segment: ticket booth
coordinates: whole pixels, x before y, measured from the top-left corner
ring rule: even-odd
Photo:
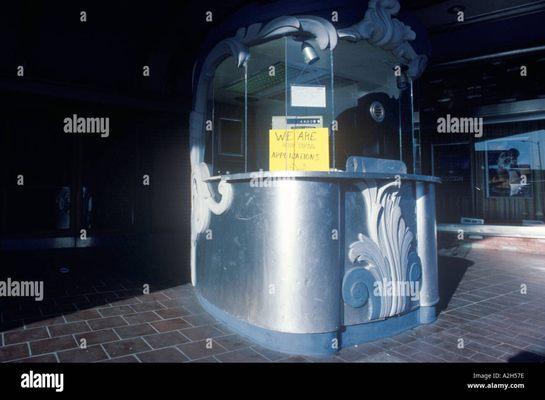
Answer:
[[[426,64],[426,56],[417,54],[411,43],[417,39],[413,29],[394,17],[400,9],[397,0],[361,2],[361,20],[340,29],[323,17],[312,15],[312,7],[300,14],[284,15],[286,8],[277,6],[270,20],[241,27],[234,36],[221,40],[197,63],[193,110],[191,117],[192,215],[192,280],[203,308],[231,329],[270,349],[299,354],[327,354],[348,346],[391,335],[436,319],[435,306],[438,302],[434,188],[437,178],[412,174],[415,161],[412,122],[412,82],[420,76]]]

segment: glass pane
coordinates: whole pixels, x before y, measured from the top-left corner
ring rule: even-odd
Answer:
[[[413,86],[411,81],[407,79],[405,88],[400,91],[399,108],[399,130],[398,134],[399,140],[399,160],[403,161],[405,164],[409,173],[414,172],[415,167],[414,163],[415,157],[414,150],[415,142],[414,138],[413,111]]]
[[[6,214],[6,220],[8,233],[42,233],[51,232],[57,230],[66,230],[70,228],[70,187],[38,186],[25,185],[20,187],[9,187],[6,194],[6,209],[10,211]]]
[[[273,128],[278,129],[286,128],[293,131],[293,142],[289,142],[293,149],[286,158],[285,169],[323,170],[328,171],[330,167],[330,157],[332,142],[330,138],[330,129],[334,114],[332,62],[332,53],[328,50],[321,50],[313,40],[303,41],[290,37],[286,41],[286,117],[276,121]]]
[[[488,198],[534,198],[534,184],[538,182],[539,171],[543,169],[541,163],[542,144],[545,137],[544,131],[536,131],[483,141],[475,143],[475,150],[483,156],[485,166],[484,170],[485,174],[486,194]]]
[[[487,224],[542,225],[545,205],[544,199],[543,170],[543,153],[545,149],[545,130],[539,130],[516,133],[521,131],[515,124],[506,124],[499,126],[487,126],[486,131],[488,139],[479,141],[474,144],[475,154],[475,162],[483,167],[476,169],[475,176],[476,186],[482,188],[478,193],[476,204],[477,210],[475,214]]]
[[[478,191],[472,183],[471,156],[471,145],[467,142],[455,142],[453,143],[447,143],[435,144],[431,146],[432,152],[431,157],[432,165],[431,174],[442,179],[442,184],[436,186],[437,198],[443,200],[436,202],[436,212],[439,222],[460,223],[460,214],[467,217],[472,216],[472,191]]]
[[[245,67],[238,68],[234,57],[229,57],[218,66],[214,75],[213,88],[213,122],[212,141],[214,150],[213,163],[214,174],[223,174],[241,172],[245,172],[245,94],[246,88]]]
[[[248,148],[252,150],[248,153],[249,171],[269,170],[269,131],[273,129],[274,121],[285,118],[286,112],[286,97],[285,86],[286,70],[285,53],[286,39],[282,38],[250,48],[250,59],[248,63],[248,98]]]
[[[28,114],[22,111],[18,112],[12,119],[18,122],[11,124],[6,142],[7,171],[6,176],[11,177],[7,183],[5,198],[6,210],[5,220],[7,233],[43,233],[69,229],[71,221],[71,189],[73,181],[74,136],[64,133],[59,127],[66,115],[62,112],[54,110],[47,112],[33,110],[33,118],[28,118]]]
[[[79,228],[87,229],[88,233],[95,234],[99,232],[125,232],[134,224],[134,198],[132,182],[138,169],[136,156],[137,152],[137,143],[127,127],[123,123],[122,114],[113,114],[112,121],[116,121],[117,135],[112,135],[106,140],[91,136],[81,136],[82,171],[81,176],[81,188],[78,194],[81,207],[81,219]]]
[[[410,86],[403,72],[400,77],[396,77],[394,69],[397,64],[395,57],[389,52],[373,46],[364,41],[355,43],[341,40],[334,51],[335,116],[338,126],[335,142],[336,168],[344,169],[348,156],[361,156],[400,160],[402,154],[400,137],[408,134],[411,145],[408,151],[412,153],[412,116]],[[398,88],[406,86],[404,101],[400,103],[403,91]],[[404,111],[400,120],[400,109]]]

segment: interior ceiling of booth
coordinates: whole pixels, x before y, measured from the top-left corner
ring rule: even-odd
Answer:
[[[289,83],[310,84],[320,81],[329,82],[331,73],[329,60],[324,51],[318,63],[308,66],[304,62],[299,50],[300,44],[294,41],[288,41],[289,50],[288,65],[278,59],[284,59],[284,41],[278,40],[251,47],[246,88],[248,96],[255,100],[262,98],[273,98],[284,99],[286,76]],[[352,85],[357,85],[362,92],[381,91],[393,96],[393,82],[387,81],[386,77],[391,76],[391,72],[396,64],[396,58],[392,53],[371,45],[364,41],[354,43],[342,40],[334,51],[333,65],[335,90]],[[235,63],[231,58],[222,62],[216,71],[214,96],[217,100],[232,104],[240,103],[245,92],[245,83],[242,70],[238,70],[234,67]],[[274,67],[274,76],[270,75],[270,67]]]

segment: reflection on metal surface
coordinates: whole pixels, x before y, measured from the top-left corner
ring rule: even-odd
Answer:
[[[437,257],[435,210],[435,186],[426,184],[419,181],[416,185],[416,215],[418,230],[417,234],[418,254],[421,260],[422,268],[422,281],[420,301],[420,306],[430,307],[436,305],[439,301]]]
[[[409,268],[409,254],[413,246],[414,235],[406,225],[399,206],[400,199],[398,190],[399,186],[397,182],[386,183],[380,187],[376,181],[370,180],[361,184],[363,196],[366,204],[366,217],[368,237],[362,234],[358,236],[358,240],[350,245],[349,257],[352,262],[362,262],[366,264],[366,269],[370,271],[376,282],[408,282]],[[405,295],[398,292],[398,285],[393,285],[391,295],[381,297],[381,306],[379,317],[383,318],[406,312],[409,304]]]
[[[356,327],[363,323],[374,323],[418,310],[422,297],[429,306],[437,297],[434,222],[433,214],[428,214],[429,203],[434,201],[428,196],[420,211],[428,221],[417,222],[416,185],[433,186],[433,183],[405,180],[401,186],[397,180],[361,178],[349,180],[317,177],[282,180],[272,187],[251,186],[249,180],[232,180],[232,205],[219,217],[210,217],[209,228],[213,233],[213,240],[201,234],[196,241],[198,291],[206,302],[220,308],[227,317],[266,332],[289,334],[340,334],[343,325]],[[375,295],[378,282],[393,283],[392,291],[380,296]],[[400,291],[399,287],[403,282],[419,288],[416,298]],[[372,334],[359,331],[346,340],[369,340]],[[417,247],[414,231],[425,240]],[[276,347],[273,341],[263,345]],[[414,323],[413,317],[405,319]]]
[[[235,194],[231,208],[220,218],[211,218],[209,229],[213,232],[213,241],[201,236],[198,240],[197,257],[197,272],[198,290],[210,303],[218,305],[230,315],[259,327],[277,331],[294,333],[331,332],[340,328],[340,312],[338,295],[340,291],[339,242],[331,239],[331,231],[339,228],[338,215],[338,185],[327,182],[293,180],[280,182],[273,188],[251,187],[248,182],[237,182],[233,184]]]

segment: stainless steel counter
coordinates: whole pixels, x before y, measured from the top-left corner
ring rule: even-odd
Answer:
[[[300,179],[311,178],[349,180],[373,179],[392,180],[399,179],[403,181],[417,181],[435,183],[441,183],[440,178],[432,176],[398,173],[364,172],[356,172],[334,171],[327,172],[313,171],[256,171],[258,172],[239,173],[208,177],[204,181],[213,182],[223,180],[229,182],[273,178],[278,179],[287,178]]]
[[[434,184],[440,182],[436,177],[383,173],[319,172],[285,172],[246,173],[202,178],[210,194],[207,199],[210,206],[196,241],[195,283],[205,308],[236,330],[268,347],[290,352],[321,353],[338,350],[339,346],[387,336],[420,323],[428,323],[435,319],[434,305],[438,302],[434,196]],[[388,287],[389,281],[393,289],[377,294],[377,286]],[[297,350],[289,344],[297,343]]]

